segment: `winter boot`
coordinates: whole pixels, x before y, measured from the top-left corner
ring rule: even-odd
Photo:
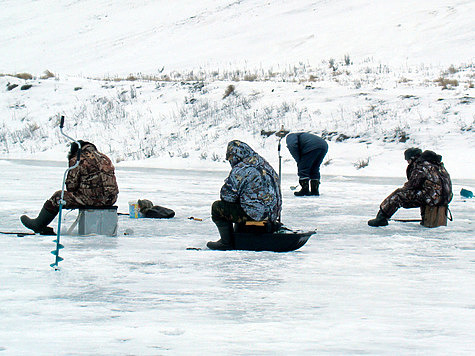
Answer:
[[[232,223],[216,223],[220,236],[220,240],[219,240],[215,242],[211,242],[211,241],[207,243],[207,247],[213,250],[229,250],[233,249],[232,242],[232,230],[233,228]]]
[[[32,219],[25,215],[22,215],[20,219],[23,225],[29,229],[33,230],[35,233],[39,233],[43,235],[50,235],[54,234],[53,228],[46,226],[53,221],[57,214],[49,211],[43,207],[40,212],[36,219]]]
[[[294,193],[295,196],[308,196],[310,195],[309,186],[309,179],[303,179],[298,181],[301,186],[302,187],[300,191]]]
[[[319,191],[320,180],[316,179],[312,179],[310,182],[310,195],[320,196]]]
[[[388,221],[389,217],[380,209],[375,219],[372,219],[368,221],[368,225],[373,227],[386,226],[388,225]]]

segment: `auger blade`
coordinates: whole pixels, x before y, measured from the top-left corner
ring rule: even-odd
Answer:
[[[54,263],[49,265],[56,270],[59,270],[59,267],[57,263]]]
[[[59,256],[57,256],[56,261],[54,263],[50,264],[51,267],[57,269],[58,265],[58,263],[64,260],[64,259]]]

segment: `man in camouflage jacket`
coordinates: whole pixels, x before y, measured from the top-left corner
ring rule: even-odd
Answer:
[[[282,204],[282,200],[278,182],[278,176],[269,163],[244,142],[234,140],[228,143],[226,159],[230,162],[232,169],[220,191],[220,200],[214,202],[211,211],[212,219],[217,226],[221,239],[216,242],[208,242],[207,246],[212,249],[230,249],[232,244],[232,222],[259,221],[265,220],[273,222],[277,221],[280,215]]]
[[[423,215],[425,206],[435,206],[448,205],[452,198],[452,186],[450,177],[442,162],[442,157],[434,152],[428,150],[423,152],[417,148],[411,148],[405,151],[405,157],[408,162],[408,166],[406,171],[407,181],[402,188],[398,188],[392,193],[381,203],[379,211],[376,218],[368,221],[369,226],[384,226],[388,225],[388,219],[400,208],[413,208],[420,207],[421,211],[421,215]]]
[[[119,192],[114,171],[114,167],[110,159],[105,155],[99,152],[94,144],[80,140],[81,146],[80,164],[77,167],[69,171],[65,182],[66,188],[63,199],[65,203],[63,207],[67,209],[77,208],[83,206],[104,207],[113,205],[116,201]],[[57,214],[59,210],[59,201],[61,197],[61,190],[54,193],[51,198],[46,201],[39,215],[36,219],[31,219],[24,215],[21,218],[22,223],[28,228],[38,233],[52,233],[52,229],[47,227]],[[74,142],[68,155],[69,163],[69,167],[74,166],[77,160],[78,145]]]

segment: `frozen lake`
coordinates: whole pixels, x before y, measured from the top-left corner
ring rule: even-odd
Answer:
[[[299,251],[286,253],[231,251],[223,252],[206,250],[206,241],[218,239],[217,231],[210,218],[210,206],[219,196],[219,189],[228,172],[191,171],[135,168],[117,168],[120,192],[118,204],[120,212],[127,212],[129,200],[146,198],[176,211],[176,218],[169,220],[137,220],[119,216],[119,236],[115,238],[100,236],[90,237],[62,236],[61,270],[55,271],[49,266],[53,261],[54,237],[0,235],[0,355],[142,355],[221,354],[244,355],[283,354],[392,354],[462,355],[475,354],[475,280],[474,199],[465,201],[458,195],[462,187],[474,190],[475,180],[453,181],[455,196],[450,207],[455,219],[446,227],[427,229],[416,223],[391,222],[386,228],[369,228],[366,221],[375,216],[381,200],[404,181],[404,177],[388,178],[323,177],[320,197],[295,198],[289,187],[298,181],[295,175],[283,175],[284,198],[283,223],[292,228],[318,231]],[[0,160],[0,214],[2,231],[25,231],[18,218],[23,213],[36,216],[44,201],[61,186],[65,165],[51,162]],[[399,211],[396,218],[419,218],[418,209]],[[77,212],[66,212],[63,232],[76,219]],[[201,251],[189,251],[186,247],[202,247]],[[134,234],[124,236],[125,229],[132,229]],[[204,221],[189,220],[190,215]]]

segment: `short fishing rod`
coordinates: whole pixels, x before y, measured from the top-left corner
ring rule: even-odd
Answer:
[[[282,159],[281,152],[281,141],[290,131],[284,129],[284,125],[282,125],[281,130],[275,133],[276,136],[279,137],[278,146],[278,156],[279,160],[278,177],[278,183],[280,195],[282,196],[281,184],[281,180],[282,172],[281,174],[282,168],[282,164],[281,163]],[[280,224],[281,220],[281,214],[279,211],[278,221]]]

